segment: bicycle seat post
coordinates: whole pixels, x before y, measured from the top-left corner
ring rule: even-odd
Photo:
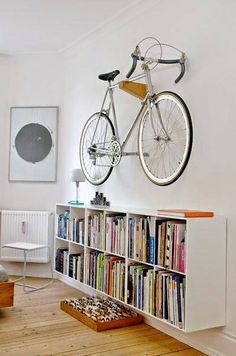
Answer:
[[[113,93],[112,82],[110,79],[108,82],[108,88],[110,99],[112,111],[113,117],[113,121],[115,129],[115,135],[117,140],[119,141],[119,135],[117,121],[116,117],[116,113],[115,109]]]

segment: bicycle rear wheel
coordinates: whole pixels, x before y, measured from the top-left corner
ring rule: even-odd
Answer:
[[[193,133],[191,117],[187,107],[183,100],[177,94],[170,92],[162,92],[155,96],[151,103],[151,116],[148,107],[141,120],[139,128],[138,141],[139,156],[143,170],[149,179],[154,183],[162,186],[171,184],[178,179],[183,172],[188,162],[192,147]]]
[[[83,129],[80,141],[80,159],[81,167],[86,178],[89,182],[95,185],[99,185],[103,183],[107,180],[111,173],[113,168],[112,163],[112,157],[109,153],[110,147],[115,134],[114,128],[112,123],[108,116],[103,113],[96,113],[90,117],[86,123]]]

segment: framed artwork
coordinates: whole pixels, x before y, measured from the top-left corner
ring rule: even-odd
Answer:
[[[58,107],[11,107],[11,114],[10,147],[9,174],[9,181],[56,182],[57,158],[57,137],[58,115]]]

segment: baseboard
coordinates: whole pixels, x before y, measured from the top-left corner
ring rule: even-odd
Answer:
[[[203,333],[207,333],[207,331],[198,333],[185,333],[171,327],[151,317],[144,315],[144,322],[149,325],[159,330],[192,347],[202,352],[207,355],[212,356],[236,356],[236,337],[234,334],[224,331],[220,331],[219,328],[211,329],[209,333],[215,333],[216,336],[213,335],[209,336],[209,341],[211,338],[214,342],[214,348],[205,345],[200,339],[204,339]],[[56,272],[54,272],[54,277],[69,285],[90,296],[95,295],[100,295],[99,291],[96,291],[92,288],[84,284],[74,280],[69,277]]]
[[[51,278],[51,273],[50,264],[48,263],[31,263],[27,264],[27,276],[31,277],[46,278]],[[8,262],[1,260],[0,263],[7,271],[8,275],[21,276],[23,273],[23,263],[19,262]]]

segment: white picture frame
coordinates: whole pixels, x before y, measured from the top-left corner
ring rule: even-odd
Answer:
[[[9,181],[12,182],[20,181],[24,182],[28,181],[35,182],[55,182],[57,178],[57,138],[58,116],[59,107],[55,106],[48,107],[11,107],[11,113],[10,118],[11,122],[10,135],[10,147],[9,170]]]

